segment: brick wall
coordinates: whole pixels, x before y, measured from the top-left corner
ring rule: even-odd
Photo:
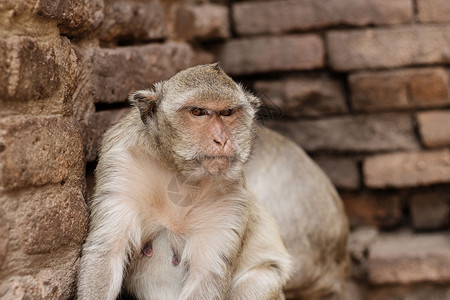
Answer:
[[[268,107],[262,114],[267,125],[290,137],[304,148],[328,174],[341,193],[352,227],[349,249],[353,263],[347,299],[448,299],[450,295],[450,240],[449,236],[450,186],[450,109],[449,86],[450,40],[450,2],[446,0],[323,0],[234,1],[81,0],[2,0],[0,8],[0,299],[32,299],[70,298],[73,294],[80,247],[87,230],[87,203],[100,135],[125,112],[127,94],[134,89],[144,88],[189,66],[219,60],[226,71],[243,82],[265,101]]]

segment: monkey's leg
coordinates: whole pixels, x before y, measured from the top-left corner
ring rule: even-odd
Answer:
[[[283,280],[277,271],[277,266],[262,266],[260,267],[252,268],[233,282],[231,289],[230,300],[249,300],[253,299],[264,300],[281,300],[285,299],[281,284]]]
[[[135,216],[123,205],[117,204],[117,208],[111,211],[111,201],[106,205],[99,204],[93,209],[90,232],[83,247],[78,283],[78,299],[84,300],[87,299],[97,300],[102,299],[115,299],[120,292],[130,244],[130,233],[136,232]]]

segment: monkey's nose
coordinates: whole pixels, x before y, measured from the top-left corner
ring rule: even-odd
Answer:
[[[226,144],[228,140],[226,137],[222,136],[218,137],[215,137],[214,139],[214,143],[222,148],[225,147]]]

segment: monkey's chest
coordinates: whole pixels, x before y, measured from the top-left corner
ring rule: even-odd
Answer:
[[[177,299],[181,292],[183,279],[185,275],[186,271],[181,261],[183,246],[181,241],[176,241],[176,238],[170,233],[164,232],[153,237],[143,244],[141,253],[136,258],[131,269],[126,281],[126,285],[128,290],[136,294],[139,299]]]

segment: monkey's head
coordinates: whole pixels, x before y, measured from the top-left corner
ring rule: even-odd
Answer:
[[[155,147],[163,160],[178,171],[190,178],[198,180],[208,176],[224,176],[233,179],[240,175],[243,165],[249,158],[253,144],[254,134],[254,116],[260,103],[257,98],[244,90],[240,85],[236,83],[222,70],[218,64],[211,64],[193,67],[180,72],[166,81],[155,84],[152,90],[144,90],[136,92],[130,96],[131,103],[139,109],[140,116],[148,131]]]

